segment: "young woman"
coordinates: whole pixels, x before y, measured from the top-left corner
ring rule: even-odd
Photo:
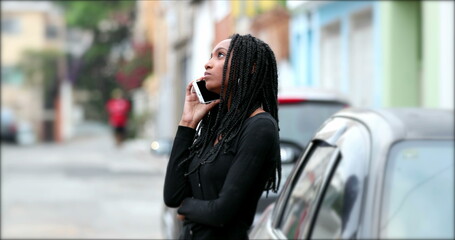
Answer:
[[[167,206],[178,208],[178,217],[185,222],[180,239],[248,239],[247,232],[253,221],[258,201],[263,191],[278,191],[281,174],[277,98],[278,83],[275,55],[266,43],[250,35],[241,35],[235,34],[229,39],[223,40],[215,46],[208,61],[205,66],[206,72],[199,80],[205,80],[207,89],[220,95],[220,99],[208,104],[200,104],[190,82],[187,87],[183,114],[178,128],[167,169],[164,188],[164,201]]]

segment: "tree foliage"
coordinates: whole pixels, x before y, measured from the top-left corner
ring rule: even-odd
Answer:
[[[121,63],[116,74],[116,79],[123,88],[128,90],[136,88],[141,86],[142,82],[152,70],[152,51],[151,46],[147,45],[137,46],[135,50],[136,53],[134,58],[132,60]]]
[[[58,79],[60,79],[59,72],[59,65],[61,65],[59,62],[63,60],[64,56],[62,52],[53,49],[35,50],[30,49],[23,52],[20,60],[18,66],[25,75],[27,80],[26,84],[32,87],[42,86],[43,91],[45,108],[53,108],[53,102],[58,92]]]
[[[116,74],[117,70],[122,63],[121,59],[113,59],[112,56],[114,52],[125,48],[130,42],[131,31],[134,15],[135,1],[125,0],[121,1],[57,1],[57,3],[65,9],[65,17],[67,26],[71,28],[77,28],[87,30],[93,35],[93,41],[91,45],[83,55],[81,59],[70,59],[70,70],[73,66],[71,63],[78,62],[79,67],[75,79],[75,88],[84,89],[90,92],[90,98],[85,107],[88,111],[87,116],[95,119],[106,118],[104,107],[104,103],[110,98],[110,93],[114,88],[121,87],[116,80]]]
[[[87,1],[56,1],[56,3],[63,7],[65,11],[66,20],[68,27],[75,27],[87,29],[96,29],[98,25],[102,20],[110,18],[112,13],[119,12],[127,12],[134,8],[135,1],[126,0],[116,1],[108,1],[104,0],[98,1],[89,0]]]

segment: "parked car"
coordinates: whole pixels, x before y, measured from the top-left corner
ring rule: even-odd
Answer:
[[[291,173],[277,202],[271,205],[265,210],[258,223],[250,232],[249,237],[253,239],[376,239],[382,238],[397,239],[432,239],[439,238],[454,239],[454,110],[408,109],[393,109],[371,110],[347,109],[339,112],[326,121],[314,137]]]
[[[13,109],[6,107],[2,107],[1,112],[1,141],[9,142],[20,145],[27,145],[32,144],[36,142],[36,135],[30,122],[24,119],[19,118],[15,111]]]
[[[312,137],[323,122],[336,112],[348,106],[349,104],[345,97],[337,92],[305,88],[295,88],[291,90],[281,91],[279,94],[279,115],[280,137],[282,164],[281,190],[296,161],[303,151]],[[162,230],[166,239],[178,239],[182,225],[182,222],[176,218],[176,209],[166,207],[163,203],[162,222]],[[270,192],[266,198],[265,192],[261,197],[257,206],[255,222],[259,219],[259,217],[266,207],[278,199],[279,193]],[[164,141],[166,146],[173,146],[168,140],[159,140],[155,146],[161,146]],[[152,148],[152,152],[159,155],[163,155],[163,150],[155,149]],[[171,147],[165,147],[169,154]]]
[[[1,140],[4,141],[16,142],[17,138],[17,119],[15,113],[12,109],[6,107],[2,107],[1,110]]]

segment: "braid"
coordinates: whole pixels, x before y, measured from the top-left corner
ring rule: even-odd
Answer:
[[[228,49],[224,65],[221,86],[221,95],[218,107],[212,108],[206,116],[201,121],[197,129],[193,144],[189,149],[190,154],[180,165],[186,163],[196,155],[201,157],[203,148],[210,147],[209,153],[203,156],[199,165],[193,169],[190,169],[187,175],[196,171],[200,166],[214,161],[221,149],[228,149],[232,142],[239,133],[244,122],[257,108],[262,107],[267,113],[268,111],[278,124],[277,92],[278,88],[278,77],[276,65],[276,60],[273,52],[267,44],[260,40],[250,35],[243,35],[235,34],[231,37],[231,42]],[[281,178],[281,159],[279,158],[274,160],[272,171],[270,173],[265,186],[267,192],[270,190],[277,192]],[[222,136],[217,144],[213,146],[214,139]],[[228,74],[228,68],[229,61],[231,61],[231,66]]]

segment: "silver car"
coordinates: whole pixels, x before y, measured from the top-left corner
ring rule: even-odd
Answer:
[[[248,236],[252,239],[366,239],[391,238],[416,239],[454,238],[454,112],[449,110],[411,109],[366,110],[354,109],[347,109],[339,112],[326,121],[314,137],[290,175],[276,203],[269,206]]]

